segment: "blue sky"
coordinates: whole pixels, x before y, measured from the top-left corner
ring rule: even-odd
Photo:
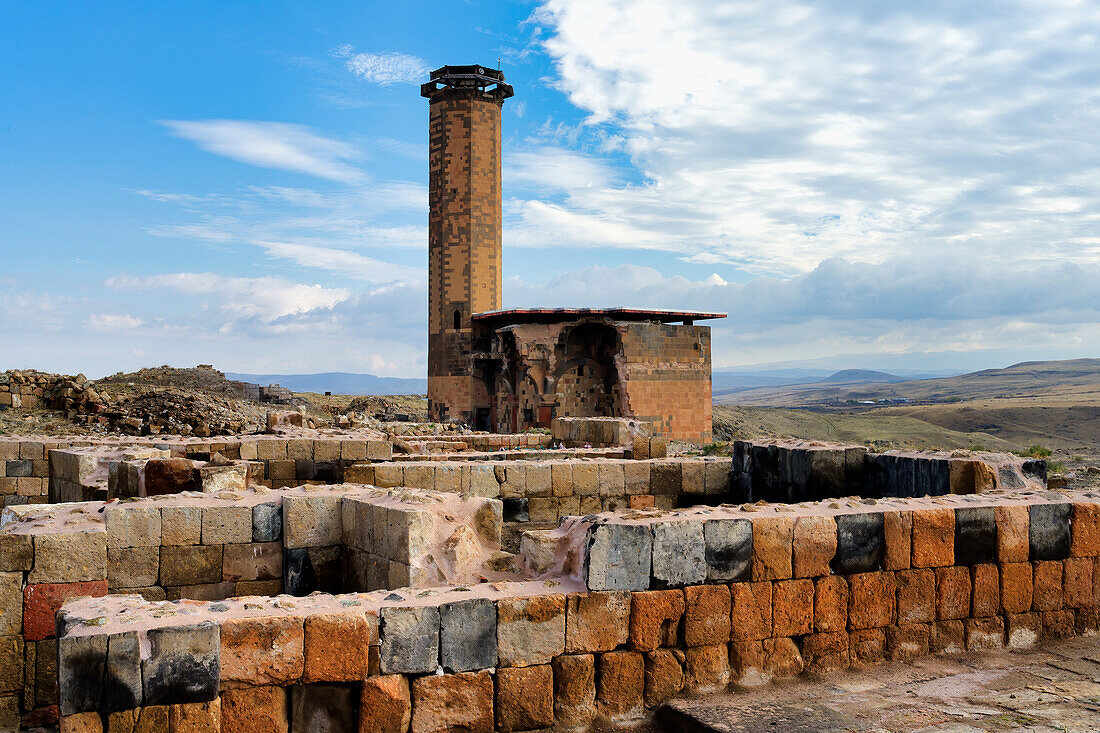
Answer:
[[[797,361],[868,367],[977,368],[1031,359],[1095,356],[1100,352],[1100,175],[1100,9],[1088,2],[854,3],[569,0],[523,3],[24,3],[0,2],[0,253],[0,326],[5,336],[0,365],[100,374],[158,364],[213,363],[226,370],[254,372],[362,371],[418,377],[425,369],[426,104],[417,91],[428,70],[447,63],[500,63],[517,96],[504,105],[505,305],[629,305],[730,311],[714,332],[715,366]]]

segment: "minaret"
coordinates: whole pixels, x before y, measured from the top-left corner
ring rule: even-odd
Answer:
[[[429,146],[429,264],[428,385],[429,417],[433,420],[472,420],[474,402],[480,390],[471,371],[472,314],[500,309],[502,296],[501,253],[501,109],[504,100],[514,95],[512,87],[504,83],[503,72],[480,66],[446,66],[431,72],[429,82],[421,86],[421,95],[430,100]]]

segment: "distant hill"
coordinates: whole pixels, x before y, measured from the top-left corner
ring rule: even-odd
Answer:
[[[907,378],[879,371],[858,369],[845,369],[818,380],[816,384],[843,384],[866,383],[886,383],[907,381]]]
[[[401,395],[426,393],[426,379],[382,377],[370,374],[344,373],[340,372],[311,374],[251,374],[226,372],[226,378],[264,385],[277,384],[296,392],[332,393],[343,395]]]

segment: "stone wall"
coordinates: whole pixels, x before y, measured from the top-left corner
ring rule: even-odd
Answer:
[[[754,511],[703,509],[629,517],[607,516],[570,523],[568,531],[586,538],[579,578],[563,576],[556,582],[510,582],[288,599],[247,598],[177,607],[124,596],[69,601],[58,618],[60,703],[67,730],[101,730],[102,720],[201,720],[209,731],[304,731],[324,728],[387,731],[588,729],[595,721],[632,722],[671,696],[721,690],[731,683],[746,684],[939,652],[1027,647],[1047,638],[1096,633],[1100,624],[1100,507],[1097,496],[1048,493],[897,500],[870,505],[854,501],[811,504],[793,511],[767,506]]]

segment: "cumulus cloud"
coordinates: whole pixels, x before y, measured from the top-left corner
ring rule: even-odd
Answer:
[[[378,53],[356,52],[353,46],[345,44],[334,49],[332,53],[335,57],[343,59],[347,69],[357,76],[374,83],[388,85],[401,83],[418,84],[425,81],[429,68],[425,61],[417,57],[402,53],[386,52]]]
[[[349,144],[317,133],[302,125],[275,122],[221,119],[217,120],[161,120],[162,124],[175,136],[192,141],[205,151],[255,166],[292,171],[341,182],[349,183],[363,180],[363,173],[349,163],[361,154]]]
[[[574,188],[563,202],[532,195],[510,207],[509,227],[523,240],[575,238],[591,229],[595,244],[628,248],[660,248],[694,262],[719,263],[766,275],[805,272],[832,256],[875,263],[930,248],[969,243],[986,257],[1099,262],[1100,250],[1093,234],[1100,211],[1100,180],[1091,173],[1100,161],[1100,144],[1092,133],[1100,119],[1100,89],[1095,72],[1095,38],[1100,31],[1100,6],[1077,2],[999,2],[896,4],[777,0],[718,3],[701,0],[547,0],[534,17],[545,28],[544,47],[557,64],[557,85],[585,115],[590,138],[617,145],[642,175],[639,183]]]
[[[130,331],[143,326],[146,322],[142,319],[132,315],[99,313],[89,315],[85,320],[85,326],[92,331],[104,333],[114,333],[122,331]]]

